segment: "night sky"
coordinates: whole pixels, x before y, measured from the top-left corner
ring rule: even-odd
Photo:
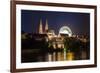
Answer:
[[[73,34],[80,35],[86,34],[89,35],[90,33],[90,14],[88,13],[80,13],[72,12],[74,13],[70,12],[63,12],[47,11],[42,11],[26,10],[21,10],[21,30],[25,32],[30,33],[34,32],[34,33],[38,32],[38,30],[39,24],[41,19],[42,21],[42,23],[44,27],[47,19],[48,23],[49,29],[53,29],[57,35],[59,33],[59,29],[63,26],[67,26],[71,29]]]

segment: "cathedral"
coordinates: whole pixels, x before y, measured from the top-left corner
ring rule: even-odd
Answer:
[[[72,36],[72,32],[71,29],[68,27],[67,26],[62,26],[60,29],[60,30],[58,30],[59,32],[58,35],[56,35],[53,29],[49,29],[48,21],[46,20],[46,23],[45,26],[43,27],[43,25],[42,25],[42,21],[40,19],[39,30],[38,31],[39,31],[38,33],[41,35],[44,35],[45,34],[47,35],[47,38],[46,38],[47,42],[50,42],[49,44],[50,44],[49,46],[52,46],[53,47],[53,49],[57,49],[58,48],[58,51],[60,49],[60,50],[64,50],[64,37],[71,37]],[[57,56],[58,58],[57,59],[58,59],[58,61],[61,61],[61,60],[66,60],[66,49],[65,52],[58,52],[57,54],[59,55]],[[51,55],[50,54],[48,54],[48,61],[55,61],[56,60],[56,52],[54,52],[52,53],[53,57],[51,58]],[[70,59],[70,60],[73,59],[73,57],[71,53],[70,57],[67,58],[67,59]],[[43,30],[43,28],[46,28]],[[62,53],[64,53],[63,55]],[[51,42],[53,42],[51,43]],[[63,56],[63,57],[62,57]]]
[[[59,31],[59,34],[55,35],[55,33],[53,29],[49,29],[48,21],[46,19],[46,23],[45,26],[42,25],[42,20],[40,20],[39,28],[38,29],[38,33],[41,34],[50,34],[54,36],[66,35],[70,37],[72,36],[72,32],[70,28],[67,26],[63,26],[58,30],[56,31]],[[44,31],[43,29],[44,28]]]
[[[32,61],[39,62],[46,61],[44,62],[55,61],[60,61],[73,60],[88,59],[89,57],[88,51],[89,49],[89,39],[85,38],[86,37],[81,37],[81,38],[77,36],[73,35],[71,29],[67,26],[61,26],[59,30],[56,30],[60,33],[56,34],[55,35],[55,31],[54,29],[50,29],[48,22],[48,21],[47,19],[44,26],[41,19],[38,26],[39,27],[35,29],[37,29],[38,33],[33,33],[30,35],[28,35],[28,38],[26,37],[27,33],[23,34],[22,37],[23,37],[22,40],[22,62]],[[28,51],[24,52],[26,50],[30,50],[30,54]],[[31,36],[33,37],[30,37]],[[27,54],[29,55],[26,55]]]

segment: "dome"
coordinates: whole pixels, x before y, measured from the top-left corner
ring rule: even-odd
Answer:
[[[59,31],[59,34],[64,34],[70,36],[72,36],[72,32],[70,28],[67,26],[62,26]]]

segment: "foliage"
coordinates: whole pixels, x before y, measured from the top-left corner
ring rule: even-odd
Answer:
[[[68,50],[72,51],[73,52],[77,51],[80,47],[81,45],[81,41],[75,38],[71,37],[65,37],[64,40],[64,47]]]

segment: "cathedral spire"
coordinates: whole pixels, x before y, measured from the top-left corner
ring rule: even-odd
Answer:
[[[40,20],[39,29],[39,34],[42,34],[43,32],[42,20]]]
[[[48,22],[46,18],[46,20],[45,31],[45,33],[48,29]]]

